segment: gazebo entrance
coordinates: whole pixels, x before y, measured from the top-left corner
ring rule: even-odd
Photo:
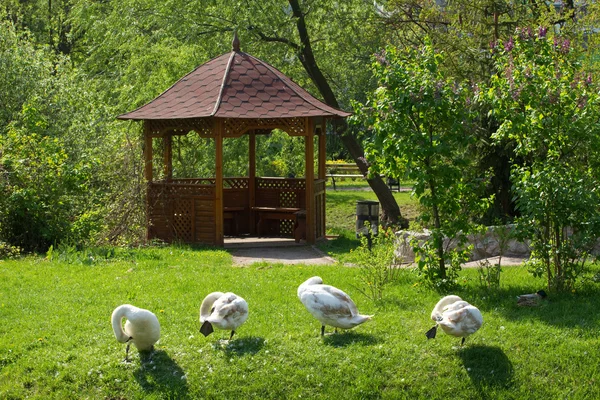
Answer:
[[[148,183],[147,198],[147,236],[171,242],[200,243],[223,246],[225,235],[243,235],[288,237],[312,243],[325,236],[325,118],[345,117],[349,114],[326,105],[315,98],[273,67],[239,50],[239,42],[235,36],[232,52],[210,60],[182,78],[166,91],[149,103],[117,118],[144,121],[144,139],[145,177]],[[280,129],[292,136],[304,136],[305,152],[305,176],[301,178],[276,178],[256,176],[256,136],[269,133],[272,129]],[[185,135],[192,131],[215,142],[215,176],[209,178],[173,179],[172,166],[172,140],[175,135]],[[237,138],[248,134],[249,173],[247,177],[223,177],[223,138]],[[153,140],[162,140],[163,179],[153,180]],[[316,172],[314,136],[318,138]]]

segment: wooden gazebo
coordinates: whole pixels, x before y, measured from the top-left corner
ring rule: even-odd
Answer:
[[[145,175],[147,182],[147,238],[224,246],[225,235],[277,236],[304,239],[311,244],[325,235],[325,119],[335,117],[346,117],[350,114],[331,107],[316,99],[274,67],[240,50],[236,35],[232,51],[206,62],[182,78],[151,102],[131,112],[118,116],[124,120],[143,120]],[[256,135],[269,133],[274,129],[280,129],[292,136],[305,137],[305,178],[272,178],[256,176]],[[215,176],[189,179],[174,179],[172,171],[172,139],[174,135],[186,135],[192,131],[215,142]],[[237,138],[249,134],[249,164],[247,177],[223,177],[223,138]],[[153,139],[162,140],[164,173],[161,180],[153,181]],[[318,137],[318,155],[317,172],[314,167],[314,136]]]

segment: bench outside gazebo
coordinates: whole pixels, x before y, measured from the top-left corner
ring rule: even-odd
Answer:
[[[237,35],[233,39],[233,50],[207,62],[182,78],[163,93],[147,104],[131,112],[118,116],[119,120],[143,120],[145,172],[147,183],[147,238],[170,242],[199,243],[223,246],[225,235],[276,236],[303,239],[312,245],[317,239],[325,237],[325,188],[326,184],[325,123],[327,118],[348,117],[349,113],[333,108],[315,98],[275,68],[256,58],[240,51]],[[274,129],[281,129],[289,135],[305,137],[305,178],[256,177],[256,136],[269,133]],[[185,135],[194,131],[203,138],[215,140],[215,177],[173,179],[172,140],[174,135]],[[223,177],[223,138],[239,138],[248,134],[248,177]],[[162,139],[163,179],[153,181],[153,142]],[[318,137],[317,152],[317,172],[314,167],[314,136]]]

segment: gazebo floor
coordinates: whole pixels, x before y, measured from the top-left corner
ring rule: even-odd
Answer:
[[[292,246],[296,247],[307,246],[306,241],[301,241],[297,244],[293,238],[267,237],[260,237],[243,235],[245,236],[226,236],[224,239],[224,248],[227,249],[243,248],[266,247],[288,247]]]

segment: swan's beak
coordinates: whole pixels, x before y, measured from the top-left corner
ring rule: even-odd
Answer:
[[[201,325],[200,331],[205,337],[211,334],[214,330],[211,323],[207,321],[205,321],[202,326]]]
[[[426,332],[425,334],[428,340],[429,339],[433,339],[436,337],[437,329],[437,325],[435,325],[435,326]]]

